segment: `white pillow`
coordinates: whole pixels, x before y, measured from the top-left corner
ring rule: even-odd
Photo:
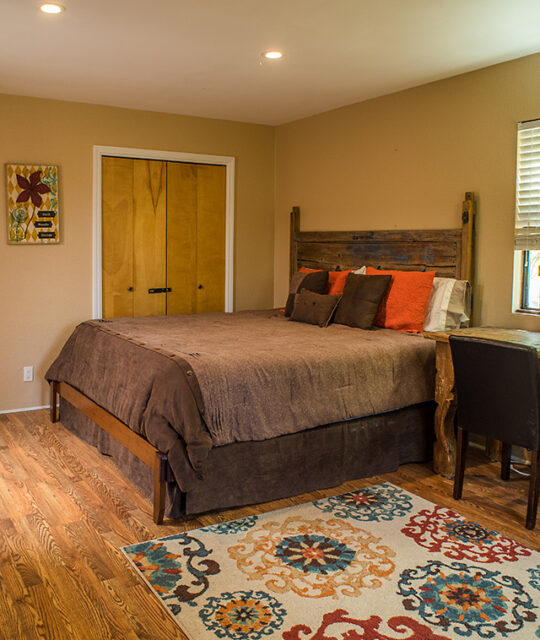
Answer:
[[[366,273],[366,266],[363,266],[353,271],[352,273],[357,274],[365,275]]]
[[[470,306],[471,306],[470,283],[464,280],[458,280],[451,278],[444,278],[434,277],[433,286],[426,311],[424,323],[424,331],[444,331],[469,326]]]

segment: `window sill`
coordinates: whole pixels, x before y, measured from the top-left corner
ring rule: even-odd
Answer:
[[[513,313],[521,315],[523,315],[540,316],[540,310],[530,309],[515,309],[514,308]]]

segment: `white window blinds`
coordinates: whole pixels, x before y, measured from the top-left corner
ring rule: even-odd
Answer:
[[[515,233],[515,250],[540,250],[540,120],[518,123],[517,161],[516,198]]]

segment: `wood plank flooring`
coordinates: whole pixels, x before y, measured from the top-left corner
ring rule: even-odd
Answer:
[[[498,479],[498,465],[489,462],[480,454],[471,454],[465,477],[464,499],[458,502],[451,498],[452,482],[433,474],[429,465],[411,464],[402,466],[397,472],[348,483],[335,488],[255,506],[213,513],[183,521],[168,521],[160,528],[152,522],[150,501],[117,471],[114,463],[67,431],[60,423],[51,424],[46,410],[0,415],[0,638],[11,640],[31,639],[122,640],[186,640],[184,636],[156,599],[129,566],[119,548],[124,545],[247,515],[272,510],[347,491],[385,480],[440,504],[454,509],[465,516],[536,549],[540,549],[540,522],[535,531],[527,531],[524,527],[528,482],[514,474],[507,484]]]

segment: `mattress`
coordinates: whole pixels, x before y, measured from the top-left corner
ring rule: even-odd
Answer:
[[[174,473],[174,450],[188,459],[194,475],[201,477],[211,448],[239,442],[262,441],[328,424],[386,412],[432,400],[434,395],[434,343],[419,336],[383,329],[363,330],[335,324],[325,328],[287,321],[278,310],[87,321],[77,327],[46,375],[47,379],[68,382],[168,455]]]

